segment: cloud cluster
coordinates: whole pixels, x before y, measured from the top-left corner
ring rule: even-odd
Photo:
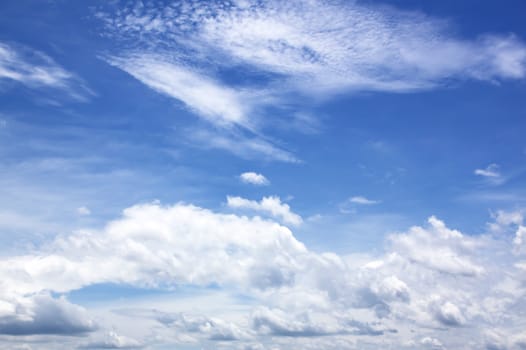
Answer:
[[[219,316],[186,313],[144,312],[128,316],[153,320],[164,329],[187,335],[195,342],[210,342],[217,345],[227,342],[271,349],[292,349],[309,348],[304,340],[309,337],[311,346],[320,349],[376,348],[385,340],[402,349],[418,349],[424,345],[433,348],[493,348],[502,343],[505,349],[520,349],[522,316],[524,304],[526,273],[524,253],[518,247],[517,238],[524,229],[521,214],[499,212],[489,234],[469,236],[450,228],[433,216],[426,227],[411,227],[407,232],[394,234],[389,237],[385,252],[378,254],[357,254],[344,256],[311,251],[295,238],[289,229],[270,220],[218,213],[186,204],[163,206],[155,203],[138,205],[125,210],[122,218],[108,223],[102,230],[82,231],[66,237],[59,237],[38,251],[19,256],[5,257],[0,261],[0,274],[2,281],[0,332],[6,334],[80,334],[97,330],[84,310],[46,292],[63,293],[99,283],[119,283],[162,290],[176,285],[213,286],[252,297],[252,311],[239,318],[232,319]],[[115,348],[143,346],[144,340],[130,340],[127,335],[106,337],[83,345]]]

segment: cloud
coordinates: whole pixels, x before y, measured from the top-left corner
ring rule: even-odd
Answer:
[[[186,106],[211,122],[218,125],[227,126],[233,124],[247,125],[248,104],[244,102],[248,97],[242,92],[223,85],[185,65],[167,61],[165,57],[142,54],[125,57],[110,57],[107,61],[111,64],[125,71],[149,87],[158,92],[182,101]]]
[[[271,142],[257,136],[246,136],[240,133],[230,131],[225,133],[217,132],[211,132],[204,129],[192,131],[186,134],[186,138],[191,141],[197,147],[217,149],[224,150],[242,158],[249,159],[260,159],[278,161],[288,163],[301,163],[301,160],[297,158],[294,154],[275,145]]]
[[[525,274],[523,252],[514,252],[515,231],[522,222],[514,215],[501,213],[494,219],[502,225],[509,223],[499,234],[467,235],[446,226],[443,222],[432,216],[424,227],[416,226],[388,238],[385,251],[343,255],[310,251],[290,231],[273,220],[219,213],[187,204],[163,205],[152,203],[128,207],[120,217],[97,230],[82,230],[60,237],[23,255],[5,256],[0,259],[0,328],[4,334],[82,334],[96,329],[81,307],[69,304],[64,298],[52,298],[45,292],[62,293],[97,284],[124,284],[143,288],[169,290],[176,287],[175,295],[186,298],[179,305],[186,304],[189,311],[196,293],[185,294],[179,287],[206,288],[207,293],[226,292],[244,304],[230,314],[217,302],[212,309],[200,304],[200,311],[182,312],[168,310],[129,314],[127,322],[136,322],[141,317],[149,320],[146,334],[156,333],[160,337],[136,339],[141,345],[148,345],[148,339],[191,339],[197,345],[215,345],[230,341],[240,346],[269,342],[282,349],[329,349],[350,347],[377,348],[386,341],[400,348],[417,349],[423,345],[421,338],[438,338],[445,348],[459,348],[458,339],[473,341],[474,348],[483,348],[488,340],[484,335],[487,329],[494,329],[511,341],[510,346],[519,346],[522,320]],[[116,341],[120,335],[91,341],[80,345],[120,346],[137,344]],[[138,338],[135,333],[118,331],[124,337]]]
[[[239,176],[241,181],[245,183],[261,186],[267,185],[270,183],[268,179],[263,175],[258,173],[252,172],[244,172]]]
[[[514,35],[482,35],[473,41],[459,38],[448,31],[448,22],[416,12],[404,11],[389,7],[348,2],[310,1],[270,2],[245,1],[244,5],[233,3],[225,5],[188,1],[159,8],[148,6],[129,6],[116,13],[99,13],[98,16],[105,24],[110,35],[121,40],[143,40],[150,48],[160,44],[185,47],[190,53],[199,52],[206,57],[211,57],[216,65],[234,65],[240,62],[282,76],[289,85],[300,90],[330,93],[339,90],[368,90],[403,91],[433,87],[450,78],[490,80],[495,79],[520,79],[526,75],[526,45]]]
[[[390,240],[394,250],[402,254],[414,262],[435,270],[448,273],[469,276],[476,276],[484,273],[484,268],[474,262],[462,252],[476,248],[476,244],[469,238],[464,236],[458,231],[448,229],[443,222],[431,216],[428,221],[430,225],[429,231],[418,227],[412,227],[409,234],[391,235]]]
[[[438,300],[435,304],[434,302],[431,307],[435,317],[438,321],[447,326],[459,326],[465,323],[465,320],[459,308],[454,304],[448,301],[441,303]]]
[[[132,338],[120,335],[113,331],[107,333],[103,339],[98,340],[90,342],[84,344],[79,346],[79,349],[140,349],[144,347],[140,342]]]
[[[438,339],[430,337],[425,337],[420,340],[420,343],[428,348],[435,349],[444,349],[443,345]]]
[[[0,42],[0,81],[5,80],[15,81],[24,85],[30,88],[36,89],[45,87],[57,89],[65,91],[71,97],[80,101],[86,101],[93,93],[83,84],[81,80],[72,73],[59,66],[53,59],[41,52],[18,45],[4,43]]]
[[[82,207],[78,207],[76,211],[78,215],[84,216],[88,216],[91,215],[91,210],[88,208],[84,206],[80,206]]]
[[[380,201],[368,199],[368,198],[361,196],[354,196],[349,199],[349,202],[362,205],[371,205],[380,203]]]
[[[285,203],[282,203],[280,198],[272,196],[270,197],[263,197],[260,202],[255,201],[236,196],[227,196],[227,205],[232,208],[239,209],[249,209],[269,214],[273,217],[281,219],[285,223],[296,226],[301,224],[304,220],[300,216],[292,212],[289,205]]]
[[[111,222],[101,231],[82,231],[66,237],[60,237],[51,245],[52,249],[39,255],[23,255],[0,261],[0,274],[3,278],[5,290],[11,293],[32,293],[44,290],[65,292],[81,288],[91,284],[111,282],[132,284],[145,287],[158,287],[185,284],[206,286],[212,284],[245,286],[250,289],[253,275],[265,275],[280,271],[284,274],[294,274],[301,266],[300,261],[306,250],[303,244],[296,240],[288,228],[267,220],[219,214],[197,207],[181,204],[164,207],[158,204],[143,204],[126,209],[121,219]],[[198,263],[195,259],[200,256],[207,256]],[[262,281],[255,281],[258,287],[262,287]],[[272,278],[269,282],[276,283],[280,281]],[[270,204],[280,204],[271,199]],[[299,263],[290,262],[297,258]],[[290,213],[290,218],[297,218]]]
[[[109,6],[95,14],[103,26],[102,32],[124,49],[106,55],[106,61],[131,75],[151,89],[182,102],[184,106],[202,118],[221,128],[237,127],[255,133],[251,139],[227,132],[209,137],[193,136],[211,148],[223,149],[244,158],[261,157],[277,161],[297,162],[297,158],[275,146],[262,136],[263,126],[275,128],[283,124],[274,115],[297,115],[288,125],[297,124],[296,129],[311,132],[321,129],[305,111],[305,104],[317,104],[340,94],[367,91],[405,92],[447,86],[453,81],[475,80],[496,81],[507,79],[523,79],[526,75],[526,44],[515,35],[482,35],[474,39],[464,39],[453,34],[447,21],[414,11],[410,12],[389,7],[352,1],[247,1],[222,2],[176,1],[159,6],[152,2],[138,2],[116,7]],[[243,73],[243,80],[239,78],[233,71]],[[297,110],[290,114],[291,105]]]
[[[96,330],[96,326],[94,322],[89,319],[84,309],[76,305],[71,304],[64,298],[60,298],[56,299],[46,294],[38,294],[28,297],[5,297],[0,296],[0,334],[13,335],[19,336],[22,335],[77,335],[87,333]]]
[[[272,310],[265,308],[259,308],[253,312],[251,317],[254,329],[264,333],[267,333],[276,336],[301,337],[320,336],[334,334],[342,331],[334,325],[324,323],[321,319],[317,322],[311,319],[309,314],[305,313],[299,317],[295,317],[281,310],[276,309]]]
[[[485,178],[489,182],[496,185],[502,184],[505,180],[499,171],[499,165],[493,163],[489,165],[484,169],[475,169],[474,174]]]
[[[173,314],[155,312],[155,318],[161,323],[171,328],[174,328],[180,331],[191,333],[198,333],[205,336],[207,339],[217,341],[233,341],[246,339],[250,339],[251,335],[246,331],[239,328],[236,324],[216,318],[211,318],[204,316],[189,315],[181,313]]]

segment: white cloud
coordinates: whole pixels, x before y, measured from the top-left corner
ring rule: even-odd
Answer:
[[[265,197],[259,202],[236,196],[227,196],[227,205],[232,208],[239,209],[249,209],[266,213],[273,217],[278,218],[288,224],[295,225],[300,225],[303,221],[301,217],[290,210],[290,206],[286,203],[282,203],[280,198],[275,196]]]
[[[73,305],[63,298],[56,299],[46,294],[38,294],[28,297],[12,295],[0,295],[0,334],[15,335],[14,336],[43,334],[48,335],[77,335],[94,331],[96,327],[95,323],[88,316],[85,310],[77,305]]]
[[[239,176],[241,181],[245,183],[256,185],[260,186],[267,185],[270,183],[268,179],[263,175],[258,173],[252,172],[244,172]]]
[[[421,344],[429,348],[429,347],[433,349],[442,349],[444,348],[442,344],[438,339],[430,337],[425,337],[420,340],[420,344]]]
[[[16,45],[12,45],[0,42],[0,82],[4,79],[18,82],[32,88],[50,87],[66,91],[69,96],[80,101],[84,101],[94,93],[84,86],[80,80],[72,73],[59,66],[53,59],[41,52],[20,46]]]
[[[227,87],[183,64],[178,64],[168,61],[165,57],[144,54],[140,55],[132,55],[128,57],[117,57],[109,58],[108,62],[125,71],[149,87],[161,93],[180,100],[188,107],[193,110],[199,115],[216,124],[226,126],[233,124],[247,125],[248,121],[247,116],[249,104],[245,101],[249,97],[241,91]]]
[[[428,221],[430,225],[429,229],[424,229],[420,227],[412,227],[407,234],[390,235],[390,241],[394,250],[402,254],[414,262],[435,270],[453,274],[458,274],[468,276],[476,276],[484,273],[484,268],[474,262],[462,252],[476,248],[476,244],[468,237],[463,236],[459,231],[448,229],[443,222],[431,216]]]
[[[372,200],[362,196],[354,196],[349,199],[349,202],[357,204],[366,205],[371,205],[380,203],[380,202],[376,200]]]
[[[457,37],[448,31],[448,22],[416,12],[403,11],[392,8],[348,2],[309,1],[265,2],[248,1],[246,6],[190,2],[176,3],[166,8],[131,6],[123,9],[117,14],[99,14],[115,37],[135,38],[157,43],[186,46],[192,53],[196,51],[206,55],[214,55],[216,64],[225,65],[243,62],[263,70],[284,75],[296,89],[329,92],[342,89],[399,91],[432,87],[449,78],[496,79],[524,78],[526,71],[526,46],[516,36],[481,36],[475,40],[465,40]]]
[[[113,331],[106,334],[103,338],[86,343],[79,346],[80,349],[139,349],[144,347],[140,342],[132,338],[120,335]]]
[[[197,147],[219,149],[224,150],[242,158],[249,159],[256,159],[261,158],[267,160],[271,160],[289,163],[299,163],[302,161],[293,154],[260,137],[249,137],[233,132],[226,133],[210,132],[203,129],[190,132],[185,136]]]
[[[240,329],[237,325],[232,322],[228,322],[218,318],[211,318],[199,315],[190,315],[181,313],[173,314],[155,312],[155,318],[164,325],[177,330],[190,333],[197,333],[204,336],[210,340],[219,341],[233,341],[247,339],[251,339],[252,335],[245,330]]]
[[[459,326],[465,323],[465,319],[460,310],[456,305],[448,301],[442,303],[437,300],[431,304],[431,308],[434,315],[437,320],[441,323],[447,326]]]
[[[164,208],[157,204],[144,204],[125,209],[123,218],[110,223],[101,231],[82,231],[67,237],[59,237],[53,244],[53,249],[41,255],[26,255],[0,261],[0,271],[6,291],[16,293],[30,293],[46,290],[65,292],[95,283],[116,282],[137,284],[143,286],[156,286],[181,284],[208,285],[214,283],[221,285],[234,283],[251,287],[251,283],[258,288],[266,288],[288,282],[298,266],[289,260],[306,253],[306,248],[293,237],[289,229],[274,222],[260,219],[217,214],[197,207],[180,204]],[[255,280],[251,276],[272,276],[273,278]],[[198,262],[194,261],[198,255],[208,257]]]
[[[84,206],[81,206],[76,209],[77,214],[83,216],[87,216],[91,215],[91,210],[88,208]]]
[[[503,183],[504,181],[503,177],[499,171],[499,165],[493,163],[489,165],[484,169],[475,169],[474,174],[485,178],[490,182],[497,185]]]
[[[99,230],[84,230],[62,237],[24,255],[1,257],[0,262],[0,328],[4,333],[35,334],[88,332],[96,328],[84,312],[62,299],[43,298],[49,304],[60,304],[63,330],[45,328],[46,315],[57,317],[53,307],[36,307],[32,296],[47,291],[61,293],[100,283],[114,283],[159,289],[184,286],[215,286],[206,293],[223,292],[249,299],[249,304],[240,308],[240,317],[232,318],[217,302],[213,308],[202,305],[200,313],[163,311],[128,314],[128,323],[143,317],[149,319],[148,327],[160,337],[141,337],[130,343],[116,340],[138,336],[130,332],[82,343],[86,346],[95,344],[113,347],[138,344],[146,346],[170,334],[176,345],[191,340],[196,346],[215,347],[227,341],[235,341],[236,346],[271,342],[280,349],[377,348],[385,341],[402,349],[419,349],[423,344],[432,348],[434,341],[421,342],[422,338],[439,339],[444,348],[460,348],[459,340],[473,342],[473,348],[482,348],[490,339],[484,335],[487,329],[499,330],[512,348],[522,341],[520,333],[524,303],[526,272],[522,267],[524,256],[512,253],[514,233],[518,223],[517,219],[495,219],[512,224],[510,234],[470,236],[449,228],[433,216],[425,227],[412,227],[407,232],[391,235],[385,252],[340,255],[310,251],[294,237],[289,229],[271,220],[220,213],[185,204],[165,206],[155,203],[138,205],[125,210],[122,217],[109,223]],[[178,305],[192,303],[195,292],[185,295],[179,291],[175,294],[185,298]],[[148,308],[151,301],[143,300],[142,306]],[[131,307],[132,300],[125,300],[126,307]],[[27,319],[40,326],[30,327]]]
[[[343,92],[370,91],[387,91],[400,92],[435,88],[453,80],[473,79],[491,81],[506,79],[523,79],[526,75],[526,45],[514,35],[483,35],[473,40],[461,39],[449,31],[447,21],[430,17],[415,11],[409,12],[383,6],[362,4],[354,1],[338,2],[320,0],[266,1],[247,0],[227,3],[179,1],[159,6],[153,3],[131,3],[112,13],[99,11],[95,14],[105,25],[104,34],[121,43],[126,51],[113,53],[107,61],[128,73],[155,91],[179,100],[199,116],[219,126],[239,126],[259,134],[263,123],[273,127],[283,124],[271,117],[272,110],[286,110],[292,104],[303,104],[306,96],[314,104]],[[256,155],[271,159],[292,162],[298,159],[260,137],[249,139],[224,134],[204,139],[206,146],[227,150],[242,157]],[[300,111],[295,121],[286,123],[309,133],[320,128]],[[229,73],[233,69],[242,70],[248,79],[225,79],[223,73]]]

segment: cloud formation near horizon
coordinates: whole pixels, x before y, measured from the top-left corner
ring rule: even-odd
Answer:
[[[466,339],[466,329],[479,348],[500,342],[510,342],[510,349],[521,347],[513,341],[522,334],[513,330],[521,324],[520,311],[514,311],[526,291],[521,284],[525,277],[523,241],[518,240],[524,230],[524,219],[512,220],[497,219],[492,229],[510,233],[499,237],[489,235],[468,236],[447,227],[441,220],[431,217],[426,227],[414,226],[408,232],[390,235],[385,253],[378,255],[339,255],[312,251],[294,237],[289,229],[270,220],[215,213],[209,210],[185,204],[169,206],[144,204],[125,209],[123,217],[111,222],[102,231],[83,231],[57,239],[38,252],[3,258],[0,262],[0,274],[4,286],[1,298],[0,332],[4,334],[69,334],[94,331],[95,327],[86,312],[64,300],[41,295],[47,291],[65,293],[98,283],[123,283],[136,286],[161,289],[176,285],[217,285],[225,290],[250,295],[256,303],[243,322],[223,320],[216,315],[142,313],[142,318],[155,320],[165,327],[178,329],[199,341],[231,341],[264,343],[267,336],[278,337],[277,345],[292,349],[301,348],[304,338],[311,338],[321,349],[334,347],[334,342],[352,339],[365,346],[376,346],[378,335],[403,349],[416,349],[420,344],[431,343],[424,336],[430,337],[452,348],[459,346],[458,339]],[[142,346],[141,342],[113,335],[106,339],[86,344],[83,348],[103,344],[116,348],[119,344],[134,348]],[[48,307],[60,309],[65,321],[50,323],[57,313],[46,311]],[[415,326],[427,330],[415,337],[408,331]],[[16,305],[36,305],[32,312],[25,313]],[[498,257],[511,250],[513,259],[504,260]],[[331,346],[322,344],[326,335],[331,335]],[[495,319],[494,314],[509,315],[503,319]],[[504,268],[508,275],[500,274]]]

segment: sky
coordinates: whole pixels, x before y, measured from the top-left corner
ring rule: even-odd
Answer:
[[[126,349],[235,350],[457,349],[526,350],[526,31],[526,4],[521,0],[485,1],[346,0],[116,1],[9,0],[0,2],[0,347],[8,349]]]

